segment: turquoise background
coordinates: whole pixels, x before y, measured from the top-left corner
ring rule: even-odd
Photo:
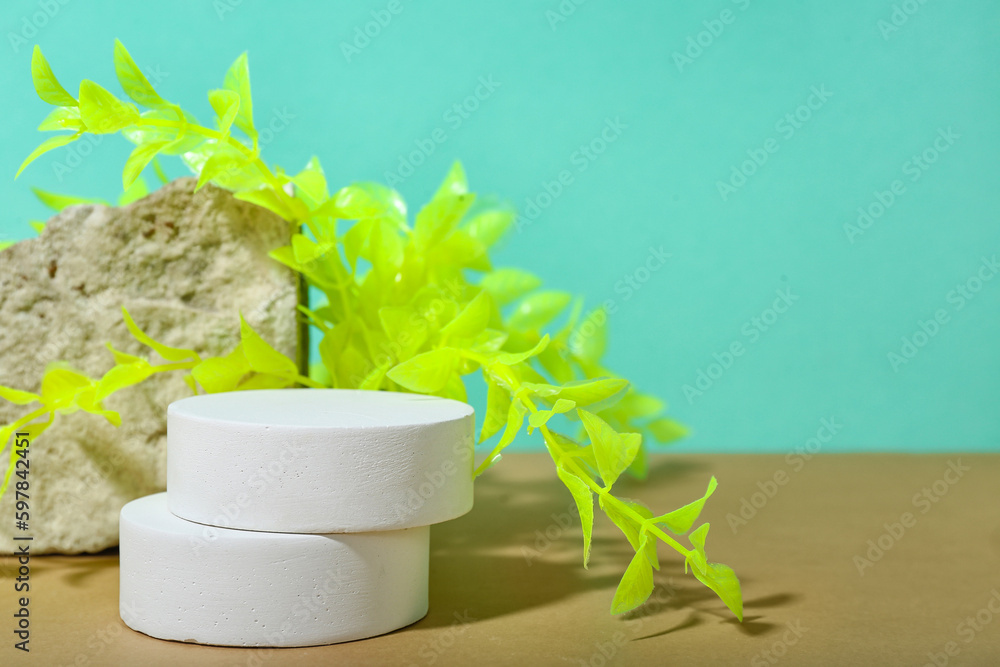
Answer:
[[[777,3],[721,0],[706,3],[526,1],[488,3],[400,1],[401,10],[358,52],[346,55],[343,48],[388,2],[319,3],[238,1],[157,3],[38,0],[5,2],[0,15],[0,146],[1,239],[31,236],[26,220],[46,216],[28,187],[114,199],[129,146],[121,137],[109,137],[67,175],[55,171],[69,149],[52,152],[12,181],[17,165],[43,137],[33,130],[48,108],[33,95],[29,70],[31,47],[38,42],[67,88],[88,77],[118,91],[112,64],[113,38],[120,37],[166,96],[205,118],[211,113],[205,97],[240,51],[249,50],[258,127],[279,113],[294,116],[265,149],[265,159],[293,170],[319,154],[332,185],[385,178],[438,127],[447,137],[398,187],[414,209],[430,195],[454,158],[462,158],[475,191],[500,194],[531,213],[529,202],[549,205],[502,244],[494,263],[533,269],[548,285],[584,294],[591,304],[614,299],[609,366],[660,397],[695,431],[678,448],[707,451],[789,451],[815,435],[825,417],[842,426],[823,450],[997,450],[1000,443],[1000,279],[975,283],[983,262],[1000,252],[998,169],[1000,90],[1000,5],[990,1]],[[908,362],[893,368],[888,357],[941,309],[947,319]],[[898,179],[896,200],[852,243],[845,228]],[[718,184],[755,153],[760,161],[744,184],[723,199]],[[481,77],[499,84],[463,118],[446,112],[476,92]],[[598,140],[609,119],[624,126],[592,161],[577,151]],[[662,269],[643,273],[651,246],[671,254]],[[573,180],[551,202],[542,195],[565,169]],[[745,350],[727,369],[710,365],[736,342]],[[789,290],[794,302],[781,314],[767,313],[779,290]],[[962,305],[954,289],[970,280],[980,290]],[[935,161],[922,170],[910,161],[926,151]],[[695,396],[699,371],[717,376]],[[753,340],[754,316],[772,323]],[[815,87],[829,96],[806,107]],[[168,173],[179,177],[184,167],[167,161]],[[541,446],[529,435],[518,446]],[[799,112],[798,127],[782,119]]]

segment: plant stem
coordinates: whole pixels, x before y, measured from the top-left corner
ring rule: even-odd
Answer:
[[[588,471],[581,467],[575,458],[566,453],[546,425],[538,427],[551,451],[558,455],[552,457],[556,466],[563,465],[570,472],[582,480],[594,493],[598,494],[601,503],[610,503],[620,512],[633,520],[644,530],[654,535],[678,552],[687,557],[692,551],[686,548],[631,507],[611,494],[610,488],[603,487],[594,480]],[[540,412],[533,400],[522,391],[523,386],[518,378],[512,373],[503,373],[503,381],[508,384],[514,399],[519,401],[530,413]],[[487,368],[489,360],[481,354],[466,352],[465,356],[480,364],[485,372],[490,372]],[[495,450],[489,454],[487,461],[500,452]]]

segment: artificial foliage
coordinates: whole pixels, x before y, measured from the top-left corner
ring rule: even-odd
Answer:
[[[170,347],[151,339],[122,308],[127,329],[156,356],[131,356],[108,346],[116,365],[100,378],[90,378],[57,362],[46,368],[39,394],[0,386],[0,398],[34,408],[0,431],[4,444],[16,430],[37,436],[61,413],[83,410],[120,424],[120,415],[103,407],[103,399],[161,372],[181,371],[194,393],[302,386],[409,391],[466,401],[465,377],[478,372],[487,386],[487,407],[481,421],[480,443],[500,437],[473,473],[478,476],[494,465],[521,430],[540,433],[559,477],[577,504],[582,526],[584,567],[589,563],[595,496],[598,508],[619,528],[635,552],[612,600],[611,613],[624,613],[641,605],[653,591],[653,570],[659,568],[657,545],[662,542],[680,554],[695,577],[714,591],[742,621],[740,582],[729,567],[708,561],[705,550],[708,522],[695,527],[702,508],[717,486],[713,476],[703,497],[673,511],[658,515],[641,503],[615,495],[613,485],[626,472],[642,479],[647,473],[646,439],[669,442],[685,434],[684,428],[663,415],[664,403],[635,389],[600,363],[606,346],[605,318],[596,312],[583,319],[581,304],[566,292],[544,289],[536,276],[519,268],[493,267],[488,252],[516,219],[512,209],[478,203],[458,162],[429,202],[411,218],[399,193],[378,183],[355,183],[331,193],[318,158],[313,157],[295,174],[264,162],[254,122],[247,57],[242,54],[227,71],[221,87],[207,94],[214,118],[210,127],[156,92],[121,43],[116,41],[113,60],[120,85],[134,104],[85,79],[75,97],[60,84],[37,46],[32,57],[33,84],[41,99],[55,107],[38,129],[68,131],[46,140],[24,161],[17,173],[42,154],[90,134],[120,133],[135,145],[123,170],[123,188],[132,194],[142,171],[160,155],[177,155],[198,177],[198,188],[209,182],[233,192],[235,197],[269,209],[289,223],[289,244],[271,251],[271,257],[299,274],[326,298],[319,304],[300,303],[299,311],[319,337],[319,362],[308,372],[269,345],[240,317],[241,341],[227,356],[202,359],[195,351]],[[55,208],[79,201],[39,192]],[[11,480],[15,447],[0,494]]]

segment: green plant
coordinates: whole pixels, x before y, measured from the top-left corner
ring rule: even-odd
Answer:
[[[91,133],[120,132],[135,145],[122,174],[126,191],[157,154],[178,155],[198,176],[198,188],[209,182],[232,191],[235,197],[267,208],[289,222],[289,244],[270,253],[326,297],[318,306],[300,303],[300,314],[320,333],[319,363],[309,373],[265,343],[241,317],[241,343],[225,357],[203,359],[192,350],[167,347],[146,336],[122,308],[128,330],[166,362],[161,364],[113,350],[116,365],[100,379],[92,379],[58,364],[46,369],[39,395],[0,387],[0,397],[21,404],[40,403],[39,407],[0,431],[0,442],[20,428],[39,434],[59,412],[85,410],[119,423],[118,415],[102,408],[101,400],[158,372],[182,370],[192,391],[216,392],[296,385],[409,391],[466,400],[464,376],[480,371],[488,389],[480,443],[500,433],[499,441],[475,472],[478,476],[496,462],[522,428],[540,431],[559,477],[578,505],[584,540],[584,567],[588,565],[596,494],[599,506],[636,550],[615,594],[610,611],[623,613],[645,602],[653,588],[652,570],[659,567],[657,544],[662,541],[684,557],[685,565],[742,620],[740,584],[730,567],[707,561],[705,543],[709,523],[692,529],[717,482],[713,476],[703,497],[670,513],[657,515],[640,503],[615,496],[611,488],[625,471],[642,479],[648,470],[643,434],[665,443],[684,435],[684,428],[662,415],[664,405],[606,369],[600,361],[606,345],[605,317],[598,311],[581,321],[582,305],[565,292],[540,289],[538,277],[517,268],[493,268],[488,250],[512,224],[516,213],[505,207],[480,204],[469,190],[462,166],[456,163],[428,204],[409,222],[406,205],[397,192],[377,183],[357,183],[330,194],[320,161],[314,157],[295,175],[263,162],[253,117],[246,55],[241,55],[227,72],[222,88],[208,92],[216,127],[200,126],[192,114],[163,99],[151,86],[119,41],[113,53],[118,80],[128,97],[148,110],[141,112],[92,81],[82,81],[77,100],[60,85],[37,46],[31,64],[38,96],[55,107],[39,129],[72,131],[45,141],[25,160],[18,172],[43,153]],[[580,433],[576,438],[555,429],[558,418]],[[542,332],[564,313],[566,321],[550,333]]]

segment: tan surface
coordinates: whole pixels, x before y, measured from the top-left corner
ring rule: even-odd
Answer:
[[[431,612],[419,623],[383,637],[328,647],[272,650],[217,648],[158,641],[125,628],[117,614],[118,572],[116,554],[86,557],[38,557],[32,561],[31,654],[12,649],[14,599],[11,558],[3,559],[0,664],[85,665],[471,665],[694,664],[925,665],[931,651],[951,665],[1000,665],[1000,455],[852,455],[815,457],[798,470],[781,456],[674,456],[656,460],[649,484],[623,484],[618,493],[647,501],[656,510],[667,511],[701,494],[711,473],[721,481],[703,516],[713,524],[707,545],[710,557],[733,566],[742,579],[747,619],[740,625],[708,590],[683,572],[681,561],[661,546],[662,569],[652,605],[631,621],[607,614],[617,580],[629,558],[627,543],[599,516],[591,569],[582,570],[579,528],[560,531],[554,517],[570,508],[570,495],[558,485],[546,455],[510,455],[477,484],[476,508],[464,518],[437,527],[432,531]],[[786,473],[785,483],[735,535],[725,519],[779,470]],[[880,560],[860,574],[854,559],[907,511],[914,519]],[[951,460],[970,469],[936,487],[947,492],[935,503],[914,504],[914,496],[944,477]],[[544,552],[533,554],[538,533],[548,530],[557,538]],[[963,620],[981,613],[975,629]],[[994,613],[987,610],[995,591]]]

